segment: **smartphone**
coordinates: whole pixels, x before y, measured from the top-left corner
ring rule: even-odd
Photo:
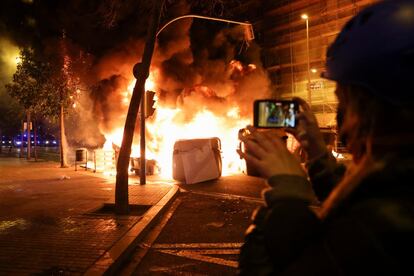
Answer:
[[[254,126],[257,128],[295,128],[297,124],[296,116],[299,110],[298,103],[294,101],[290,100],[261,99],[259,99],[254,101]]]

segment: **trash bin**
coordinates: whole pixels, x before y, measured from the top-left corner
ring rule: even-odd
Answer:
[[[173,179],[189,184],[196,183],[219,178],[222,172],[221,145],[220,139],[216,137],[208,138],[182,140],[176,141],[174,145],[173,160]]]
[[[87,163],[88,159],[87,154],[88,152],[86,148],[80,148],[75,151],[75,172],[77,169],[77,165],[78,163],[86,165],[85,166],[85,170],[87,170]]]
[[[146,175],[154,175],[158,173],[159,173],[160,170],[156,161],[157,160],[150,159],[149,161],[147,158],[145,169]],[[135,172],[136,175],[140,175],[141,173],[141,158],[139,157],[131,157],[130,160],[130,170],[134,172]]]

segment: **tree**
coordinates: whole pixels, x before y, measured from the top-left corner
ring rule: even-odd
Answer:
[[[6,89],[12,97],[16,98],[21,105],[25,108],[29,123],[32,112],[39,116],[48,117],[54,119],[59,119],[60,131],[60,161],[61,167],[67,167],[67,155],[64,120],[65,109],[73,103],[73,95],[77,90],[79,83],[72,73],[71,66],[71,61],[63,49],[57,56],[43,56],[41,60],[32,49],[24,48],[21,52],[21,62],[18,64],[16,72],[13,76],[13,81],[6,85]],[[28,141],[28,158],[30,158],[30,140]],[[30,139],[30,131],[28,131],[28,135]]]
[[[131,149],[137,116],[141,101],[144,100],[143,98],[146,80],[149,74],[149,69],[155,44],[156,34],[158,28],[161,11],[163,6],[164,0],[157,0],[154,3],[148,29],[145,47],[141,63],[137,64],[134,69],[134,76],[137,78],[133,91],[125,124],[123,138],[117,164],[117,168],[115,194],[115,212],[118,214],[125,214],[129,213],[128,190],[128,168],[130,161],[130,157]]]
[[[47,65],[35,56],[33,49],[27,48],[23,48],[20,53],[20,61],[17,66],[16,72],[13,76],[13,81],[6,85],[6,89],[11,96],[16,99],[25,109],[27,118],[27,159],[31,159],[31,136],[30,132],[31,114],[40,110],[40,108],[42,101],[42,92],[44,84],[46,83],[47,77],[44,73],[46,71]]]
[[[145,82],[149,74],[149,67],[150,67],[156,39],[156,34],[158,29],[160,16],[165,2],[175,3],[174,1],[155,0],[157,1],[153,1],[153,8],[151,14],[151,19],[149,22],[144,51],[141,62],[136,64],[133,71],[136,81],[130,103],[124,129],[123,139],[118,158],[115,193],[115,212],[118,214],[126,214],[129,212],[128,193],[128,168],[130,160],[131,147],[133,138],[138,111],[141,103],[144,99],[144,90]],[[210,0],[206,1],[189,1],[194,6],[201,6],[207,2],[207,6],[204,6],[208,13],[211,13],[218,8],[222,8],[220,13],[223,13],[224,9],[224,1],[220,0]],[[109,2],[114,2],[114,0],[109,0]],[[142,155],[141,159],[145,159]]]
[[[46,74],[48,81],[43,85],[41,107],[43,114],[49,118],[58,119],[60,132],[60,164],[62,168],[67,167],[67,153],[68,149],[67,145],[65,129],[65,116],[67,112],[67,108],[73,104],[75,96],[80,87],[80,80],[74,75],[73,66],[74,62],[71,57],[70,57],[66,48],[66,39],[63,32],[63,37],[58,42],[58,47],[61,49],[53,56],[46,57],[49,61]]]

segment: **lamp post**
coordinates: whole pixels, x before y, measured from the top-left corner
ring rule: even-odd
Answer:
[[[311,89],[310,85],[311,83],[310,64],[310,60],[309,41],[309,18],[307,14],[302,14],[301,17],[306,23],[306,39],[307,57],[307,97],[308,103],[311,107],[312,103],[311,94]]]
[[[244,27],[244,31],[245,37],[249,41],[254,39],[254,33],[252,24],[248,22],[243,22],[237,21],[218,18],[203,16],[191,14],[189,15],[180,16],[171,20],[162,26],[159,30],[156,35],[157,36],[169,25],[174,22],[181,19],[188,18],[196,18],[210,20],[224,22],[234,24],[241,25]]]

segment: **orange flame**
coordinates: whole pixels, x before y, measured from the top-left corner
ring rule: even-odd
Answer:
[[[241,118],[239,107],[234,105],[228,106],[224,116],[217,116],[209,110],[203,107],[195,114],[190,122],[182,123],[177,123],[177,119],[181,112],[185,112],[185,110],[178,108],[171,108],[165,107],[157,102],[157,108],[153,119],[146,121],[146,130],[147,134],[146,145],[146,159],[152,159],[156,160],[161,169],[160,175],[165,178],[172,179],[172,172],[173,148],[176,141],[180,139],[187,139],[216,137],[220,138],[222,147],[222,175],[227,175],[241,172],[244,166],[244,164],[238,155],[236,151],[238,144],[238,131],[250,123],[250,118]],[[116,145],[121,145],[123,133],[123,127],[121,126],[109,133],[105,133],[106,142],[103,149],[109,149]],[[157,70],[152,70],[145,86],[147,90],[156,91],[156,85],[155,81]],[[124,93],[123,103],[128,106],[135,82],[133,80]],[[131,157],[139,157],[140,153],[140,145],[134,142],[131,153]]]

